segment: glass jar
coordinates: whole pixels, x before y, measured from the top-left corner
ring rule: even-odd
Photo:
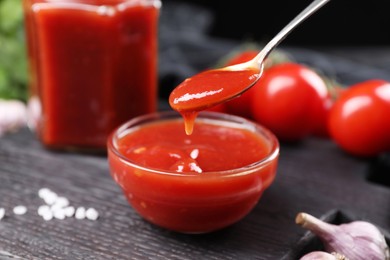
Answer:
[[[27,47],[29,62],[29,81],[30,96],[28,104],[29,110],[29,126],[33,128],[44,145],[50,148],[63,149],[74,149],[101,150],[105,149],[108,135],[117,126],[134,117],[155,111],[157,106],[157,47],[158,19],[161,2],[157,0],[23,0],[25,16]]]

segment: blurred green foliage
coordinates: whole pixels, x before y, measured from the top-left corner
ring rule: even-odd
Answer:
[[[19,99],[25,101],[27,96],[26,92],[27,78],[27,64],[25,44],[24,25],[24,20],[22,6],[22,0],[0,0],[0,98],[9,99]]]

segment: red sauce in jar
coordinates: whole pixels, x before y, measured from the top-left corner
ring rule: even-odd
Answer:
[[[200,119],[196,126],[196,131],[191,135],[186,135],[183,130],[183,120],[173,119],[134,127],[112,136],[109,140],[109,163],[112,176],[121,187],[129,202],[138,213],[151,222],[163,227],[180,232],[199,233],[213,231],[230,225],[241,219],[255,206],[264,190],[270,185],[275,176],[277,164],[278,148],[276,139],[269,139],[264,135],[236,124],[232,124],[221,121],[209,121]],[[259,165],[261,161],[265,162]]]
[[[135,116],[156,111],[157,85],[157,23],[159,8],[152,4],[159,2],[138,0],[131,1],[119,0],[65,0],[61,1],[35,0],[24,0],[29,58],[30,62],[31,96],[30,103],[38,111],[33,123],[43,143],[47,146],[55,148],[71,147],[84,148],[105,148],[108,135],[115,127]]]

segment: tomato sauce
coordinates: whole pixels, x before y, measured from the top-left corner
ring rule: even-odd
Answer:
[[[232,70],[218,69],[205,71],[185,80],[173,90],[169,98],[170,106],[175,110],[181,113],[185,120],[186,125],[184,130],[190,135],[192,132],[194,121],[198,112],[226,101],[235,97],[245,89],[253,85],[257,81],[260,72],[259,69],[249,68],[242,70]]]
[[[142,129],[129,134],[118,140],[118,148],[120,153],[130,160],[145,167],[171,171],[183,172],[176,168],[176,164],[181,162],[192,161],[204,172],[220,171],[238,168],[254,163],[265,157],[269,152],[270,148],[264,140],[253,132],[243,129],[203,123],[196,124],[196,130],[192,135],[188,136],[182,131],[182,121],[178,120],[172,122],[155,124],[143,127]]]
[[[129,0],[65,0],[61,1],[37,0],[24,0],[30,72],[30,87],[31,91],[30,106],[35,114],[30,119],[40,138],[46,146],[54,148],[72,147],[92,149],[105,149],[108,134],[117,126],[133,117],[156,111],[157,85],[157,23],[160,1]]]
[[[208,232],[225,227],[241,219],[255,206],[264,190],[270,185],[275,176],[277,161],[277,155],[260,166],[253,166],[275,152],[275,142],[268,140],[265,136],[237,124],[231,124],[221,121],[216,122],[199,119],[192,135],[186,135],[183,130],[183,120],[174,119],[144,125],[119,134],[116,140],[109,144],[109,161],[111,173],[116,181],[122,188],[130,204],[145,218],[151,222],[163,227],[177,231],[193,233]]]

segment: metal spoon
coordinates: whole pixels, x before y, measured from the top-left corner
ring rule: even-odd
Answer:
[[[169,98],[169,102],[172,108],[180,112],[185,117],[195,119],[196,113],[207,108],[229,100],[240,95],[254,85],[260,78],[264,68],[264,62],[267,57],[274,48],[294,29],[303,21],[318,10],[330,0],[315,0],[308,6],[276,35],[258,54],[255,58],[247,62],[218,69],[205,71],[185,80],[177,87],[173,90]]]

